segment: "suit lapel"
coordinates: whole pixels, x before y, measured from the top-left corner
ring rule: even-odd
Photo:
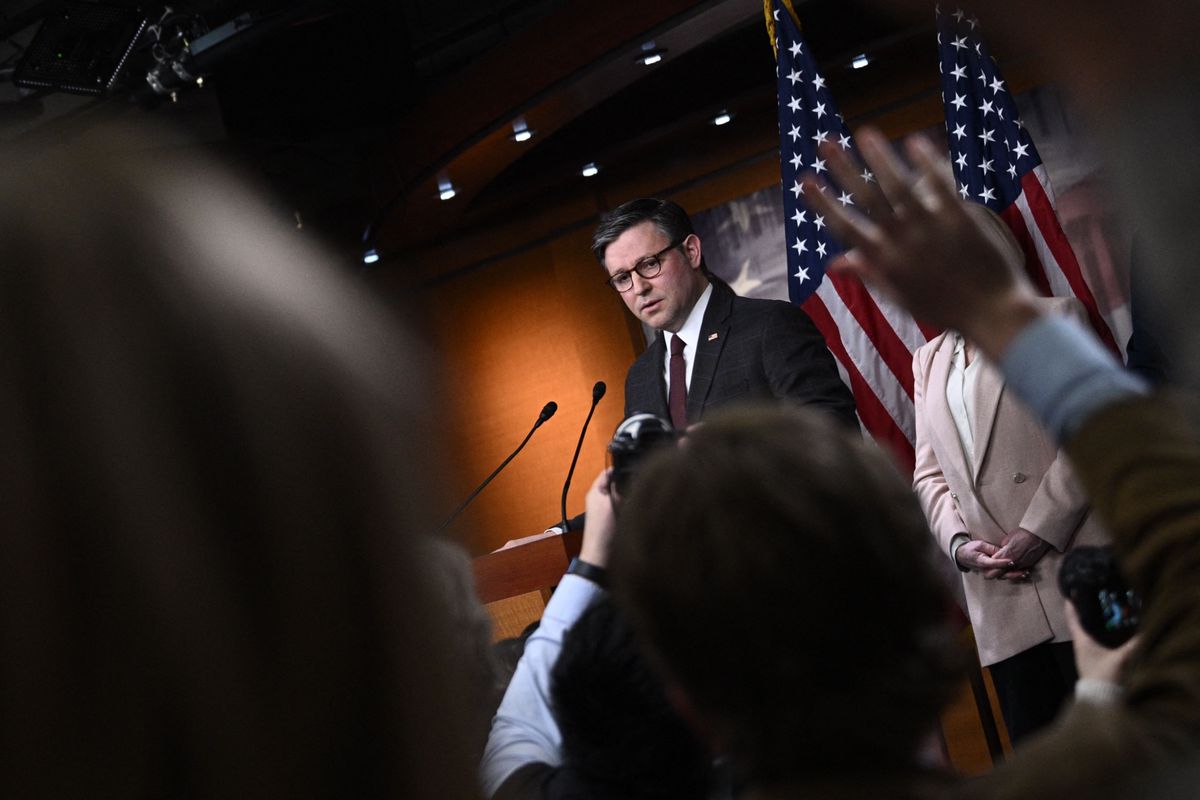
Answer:
[[[954,342],[953,335],[948,333],[943,338],[933,355],[927,375],[927,380],[924,390],[924,400],[926,407],[926,417],[931,420],[946,420],[948,425],[930,425],[938,441],[937,453],[953,454],[954,464],[968,478],[972,477],[971,466],[967,461],[947,400],[947,384],[954,351]],[[950,465],[942,464],[943,472]]]
[[[669,420],[670,416],[667,400],[665,379],[663,374],[666,349],[664,335],[659,331],[639,363],[639,373],[637,379],[637,397],[633,407],[628,409],[629,413],[648,412]]]
[[[981,362],[974,388],[974,417],[972,421],[974,440],[974,463],[972,467],[972,476],[978,476],[991,442],[992,434],[1000,398],[1006,386],[999,371],[987,362]]]
[[[712,281],[713,290],[706,308],[700,331],[699,342],[695,343],[695,357],[687,400],[687,417],[693,424],[701,419],[721,354],[727,339],[734,296],[732,290],[720,282]]]

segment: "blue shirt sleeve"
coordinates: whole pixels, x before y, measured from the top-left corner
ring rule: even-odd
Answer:
[[[484,797],[492,797],[508,777],[519,768],[528,763],[543,763],[553,767],[561,766],[561,735],[553,715],[550,700],[550,683],[551,671],[558,657],[565,633],[604,590],[595,583],[575,575],[565,575],[545,608],[539,627],[530,637],[492,724],[481,767],[481,781]]]
[[[1090,415],[1103,408],[1130,397],[1148,393],[1149,387],[1145,381],[1124,369],[1102,345],[1075,320],[1047,314],[1029,326],[1013,341],[999,364],[1006,381],[1059,443],[1067,441]]]

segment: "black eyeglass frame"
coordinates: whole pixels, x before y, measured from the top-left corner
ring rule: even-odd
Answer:
[[[657,276],[660,272],[662,267],[662,258],[673,249],[681,247],[689,235],[672,243],[656,253],[643,257],[630,269],[619,271],[609,276],[604,282],[621,295],[633,288],[632,272],[637,272],[643,279],[650,279]],[[629,278],[629,285],[624,289],[618,289],[614,282],[625,277]],[[652,263],[654,266],[653,270],[648,272],[646,270]]]

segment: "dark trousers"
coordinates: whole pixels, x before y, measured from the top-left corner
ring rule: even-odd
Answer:
[[[989,667],[1010,739],[1014,746],[1023,738],[1049,723],[1073,692],[1077,675],[1071,642],[1040,644]]]

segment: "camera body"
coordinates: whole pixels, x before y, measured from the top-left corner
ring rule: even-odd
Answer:
[[[1118,647],[1135,634],[1140,623],[1142,599],[1125,581],[1118,568],[1111,547],[1082,546],[1071,550],[1065,555],[1059,570],[1059,585],[1063,594],[1073,605],[1083,628],[1093,639],[1108,648]]]
[[[648,413],[638,413],[630,416],[620,424],[608,446],[609,463],[612,469],[609,480],[610,490],[615,491],[615,496],[626,494],[629,490],[632,480],[645,456],[662,445],[674,442],[677,438],[676,432],[668,421],[656,415]]]

